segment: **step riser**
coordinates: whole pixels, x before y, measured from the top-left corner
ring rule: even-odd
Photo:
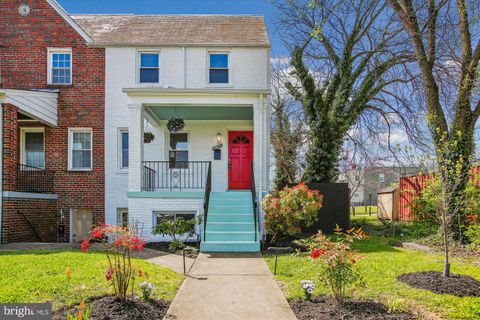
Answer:
[[[252,222],[253,224],[254,220],[253,215],[240,215],[236,214],[218,215],[210,215],[209,213],[207,220],[207,229],[208,227],[208,222],[226,222],[224,223],[233,222]]]
[[[207,231],[206,236],[206,240],[209,241],[213,241],[220,242],[225,241],[225,242],[229,241],[233,242],[238,241],[255,241],[255,236],[254,232],[242,233],[227,232],[217,233],[212,233]],[[202,238],[203,240],[203,235]]]
[[[248,207],[252,208],[253,206],[251,199],[249,200],[240,200],[236,199],[232,200],[225,200],[221,199],[217,200],[210,199],[209,204],[210,207],[234,207],[239,206],[244,207]]]
[[[208,212],[208,214],[252,214],[253,216],[253,209],[248,207],[214,207],[210,206]]]
[[[231,200],[248,201],[248,200],[252,201],[252,198],[251,193],[226,193],[222,194],[211,194],[210,199],[211,200]]]
[[[200,245],[200,250],[203,252],[256,252],[260,251],[260,243],[237,243],[216,243],[202,242]]]
[[[214,223],[208,223],[207,226],[207,231],[253,231],[254,229],[254,224],[252,223],[245,224],[225,223],[218,224]]]

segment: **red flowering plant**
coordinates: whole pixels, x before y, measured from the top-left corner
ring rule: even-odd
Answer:
[[[321,232],[303,242],[309,248],[311,261],[322,270],[319,277],[332,291],[334,296],[338,303],[342,304],[347,294],[347,289],[363,283],[361,275],[356,267],[356,263],[361,257],[357,255],[358,251],[352,248],[352,243],[356,240],[364,239],[368,236],[360,229],[352,228],[344,232],[337,224],[335,231],[335,235],[332,240]]]
[[[116,296],[122,299],[126,299],[128,290],[130,286],[133,288],[133,283],[137,274],[132,266],[131,258],[134,251],[142,251],[145,241],[131,228],[120,226],[103,224],[93,228],[90,234],[90,239],[85,239],[82,244],[82,249],[85,253],[88,250],[90,242],[93,241],[100,242],[103,250],[106,254],[109,265],[105,275],[106,280],[111,283]],[[139,272],[138,276],[143,276]]]
[[[271,243],[275,243],[281,236],[294,236],[300,234],[303,227],[312,227],[318,218],[318,211],[322,206],[322,202],[323,196],[316,190],[309,189],[303,182],[291,188],[286,187],[282,190],[275,190],[266,196],[262,202],[262,206],[265,213],[265,227],[267,231],[272,237]]]

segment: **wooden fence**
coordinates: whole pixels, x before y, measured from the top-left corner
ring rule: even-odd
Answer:
[[[399,185],[399,220],[409,221],[413,219],[412,209],[410,204],[415,197],[419,196],[426,187],[430,181],[432,181],[435,177],[434,172],[429,174],[423,174],[414,176],[404,177],[400,178]],[[475,181],[476,185],[480,185],[480,180],[478,176],[480,173],[480,166],[472,168],[472,174],[470,178],[471,181]]]

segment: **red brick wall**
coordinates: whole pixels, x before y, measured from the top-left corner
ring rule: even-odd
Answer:
[[[4,226],[2,234],[2,243],[15,242],[53,242],[57,241],[57,224],[56,201],[51,200],[25,199],[3,198],[3,222]],[[34,227],[35,232],[26,220],[27,218]],[[61,240],[68,240],[68,232],[66,239],[58,239]]]
[[[4,170],[3,175],[3,190],[14,190],[16,182],[16,175],[15,175],[18,158],[18,137],[17,114],[17,109],[15,106],[8,104],[4,104],[2,109],[3,109],[3,167]]]
[[[0,60],[1,80],[0,87],[14,89],[47,88],[60,88],[58,103],[58,126],[54,128],[46,127],[46,168],[55,172],[55,190],[59,197],[55,210],[63,209],[66,213],[71,208],[87,208],[93,210],[95,222],[104,221],[104,82],[105,68],[103,48],[91,48],[86,45],[84,39],[44,0],[2,0],[0,8]],[[68,172],[68,128],[86,127],[93,129],[93,172]],[[67,47],[72,49],[72,85],[62,86],[47,85],[47,51],[49,47],[58,48]],[[4,136],[16,130],[3,133],[5,140],[11,139],[11,145],[5,144],[4,156],[8,148],[12,149],[12,158],[18,159],[18,151],[13,147],[18,145],[18,138]],[[33,9],[30,16],[25,18],[18,15],[18,5],[25,2]],[[7,160],[4,171],[8,188],[14,182],[7,177],[14,174]],[[5,124],[14,116],[5,105]]]

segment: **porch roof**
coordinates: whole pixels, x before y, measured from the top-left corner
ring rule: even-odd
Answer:
[[[50,90],[28,90],[6,89],[0,89],[0,102],[11,104],[17,107],[21,113],[26,115],[50,126],[57,126],[57,104],[58,92]]]
[[[174,106],[148,106],[147,108],[158,120],[168,120],[175,116],[179,117],[185,120],[253,120],[253,108],[250,106]]]

